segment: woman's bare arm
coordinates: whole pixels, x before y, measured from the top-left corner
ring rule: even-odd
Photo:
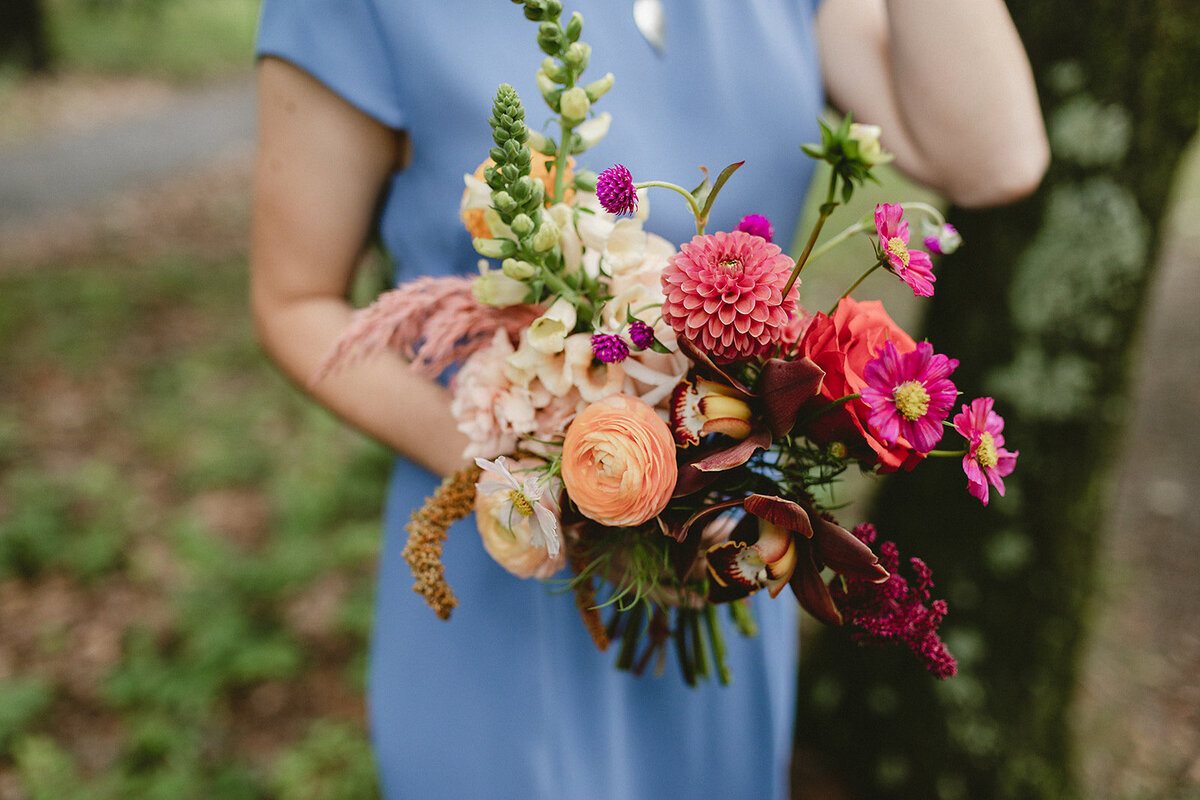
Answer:
[[[365,248],[378,199],[401,154],[397,133],[358,110],[302,70],[280,59],[264,58],[259,65],[259,133],[255,168],[251,257],[251,302],[258,335],[267,352],[297,384],[311,393],[316,400],[353,425],[433,471],[445,475],[461,466],[465,440],[455,429],[444,388],[411,374],[402,359],[389,353],[361,362],[310,388],[306,384],[349,321],[352,311],[346,299],[349,282]]]
[[[897,167],[915,180],[940,191],[955,203],[966,206],[985,206],[1012,201],[1036,189],[1048,164],[1049,151],[1029,63],[1003,0],[824,0],[816,24],[829,99],[836,107],[853,111],[856,120],[882,126],[884,147],[895,154]]]

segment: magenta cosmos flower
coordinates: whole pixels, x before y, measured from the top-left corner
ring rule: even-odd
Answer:
[[[665,298],[662,308],[663,319],[681,336],[722,364],[759,355],[779,341],[798,304],[798,293],[794,285],[785,299],[781,293],[795,264],[779,247],[751,234],[735,231],[695,237],[670,258],[660,277]]]
[[[887,267],[910,287],[916,296],[933,296],[935,278],[932,272],[932,260],[926,252],[908,249],[910,238],[908,221],[903,218],[903,209],[900,204],[884,204],[876,205],[874,218],[879,238],[879,247],[887,261]]]
[[[596,194],[602,206],[606,211],[618,215],[626,214],[631,215],[636,211],[638,202],[637,192],[633,184],[632,175],[626,167],[620,164],[616,164],[600,173],[597,180]]]
[[[918,343],[915,350],[901,355],[889,339],[863,370],[867,385],[861,391],[862,400],[869,406],[868,425],[878,433],[879,439],[890,446],[903,436],[917,452],[926,453],[932,450],[942,436],[942,422],[946,419],[957,396],[957,389],[948,377],[958,365],[958,361],[941,354],[935,354],[929,342]]]
[[[953,418],[954,428],[968,440],[968,451],[963,460],[963,469],[968,478],[968,491],[986,506],[989,499],[989,483],[1004,497],[1005,489],[1002,478],[1013,472],[1018,452],[1004,450],[1003,419],[993,411],[993,397],[982,397],[962,406],[961,412]]]

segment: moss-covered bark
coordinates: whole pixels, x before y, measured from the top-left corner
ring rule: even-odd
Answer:
[[[1011,208],[951,215],[967,245],[941,271],[924,332],[937,348],[963,361],[954,378],[966,399],[991,394],[1007,421],[1007,446],[1021,453],[1007,496],[984,510],[966,492],[960,465],[952,460],[925,463],[918,471],[888,480],[872,513],[883,538],[897,540],[903,554],[920,555],[933,567],[939,590],[951,603],[943,633],[960,659],[961,676],[939,684],[899,653],[863,652],[840,636],[825,635],[806,652],[801,678],[798,743],[805,750],[818,752],[853,783],[856,795],[873,798],[1068,798],[1076,795],[1068,714],[1076,679],[1103,527],[1112,446],[1118,433],[1135,329],[1155,260],[1156,236],[1176,162],[1200,119],[1200,6],[1193,0],[1096,0],[1072,3],[1014,0],[1008,2],[1034,63],[1056,158],[1037,195]]]

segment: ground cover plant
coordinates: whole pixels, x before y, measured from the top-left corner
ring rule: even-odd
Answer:
[[[0,268],[0,570],[0,798],[363,798],[374,794],[373,767],[365,740],[361,692],[386,452],[310,405],[266,363],[253,338],[245,303],[245,261],[227,252],[138,255],[145,248],[130,241],[92,253]]]

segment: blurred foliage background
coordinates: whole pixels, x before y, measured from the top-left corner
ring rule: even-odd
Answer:
[[[0,220],[0,590],[0,800],[156,798],[371,798],[376,792],[361,700],[381,499],[390,456],[309,403],[271,368],[255,344],[245,305],[249,164],[237,161],[186,174],[80,217],[64,217],[5,238]],[[954,642],[970,674],[932,697],[878,673],[894,663],[807,635],[800,738],[806,752],[795,797],[1067,797],[1087,763],[1095,764],[1084,796],[1129,800],[1198,797],[1200,754],[1182,727],[1152,727],[1148,736],[1183,731],[1161,750],[1194,754],[1196,767],[1174,759],[1164,780],[1116,781],[1111,766],[1128,739],[1083,736],[1084,745],[1063,744],[1075,680],[1096,555],[1086,554],[1083,581],[1058,588],[1073,595],[1055,613],[1075,616],[1069,631],[1038,629],[1050,652],[1068,651],[1071,669],[1039,673],[1041,700],[987,689],[1001,684],[978,665],[1011,671],[1040,658],[1035,645],[987,640],[972,570],[1037,603],[1049,596],[1040,586],[1071,567],[1036,550],[1008,513],[1001,531],[981,534],[950,581],[952,618],[968,621]],[[24,127],[27,96],[102,78],[107,98],[238,79],[249,74],[258,0],[6,0],[0,7],[0,133],[23,143],[49,132],[45,119]],[[1009,274],[986,259],[1017,251],[1042,224],[1037,198],[997,228],[985,214],[967,218],[973,234],[938,288],[958,283],[964,304],[1004,297]],[[1079,112],[1088,74],[1067,93],[1051,88],[1071,78],[1068,64],[1038,75],[1056,110],[1057,153],[1071,155],[1058,175],[1068,183],[1098,165],[1078,161],[1080,147],[1102,147],[1121,117],[1104,95]],[[810,306],[825,309],[856,274],[870,247],[862,240],[806,270],[803,290]],[[830,221],[826,239],[885,199],[939,201],[889,173],[884,187],[861,192]],[[913,331],[927,307],[881,273],[862,287]],[[1093,487],[1075,516],[1098,530],[1081,543],[1097,550],[1105,498]],[[386,263],[374,255],[365,261],[356,299],[368,300],[387,274]],[[1098,43],[1133,77],[1136,56],[1120,38],[1133,26],[1115,24],[1114,40]],[[1042,50],[1058,48],[1054,3],[1035,20]],[[1006,736],[1037,742],[1052,740],[1049,767]],[[1185,4],[1176,21],[1151,36],[1186,43]],[[865,518],[873,486],[861,480],[849,518]],[[1141,126],[1138,153],[1152,158],[1154,130]],[[1104,436],[1113,434],[1120,403],[1106,405]],[[936,720],[907,715],[913,703],[929,705]],[[1195,209],[1200,181],[1193,177],[1189,196],[1176,202]],[[996,274],[978,285],[965,274],[980,268]],[[1027,617],[1002,608],[996,616],[1021,624]],[[907,746],[943,748],[909,759]],[[1180,148],[1172,144],[1160,163],[1173,164]],[[944,488],[960,480],[941,472],[936,478]],[[1164,199],[1170,176],[1155,176]]]

